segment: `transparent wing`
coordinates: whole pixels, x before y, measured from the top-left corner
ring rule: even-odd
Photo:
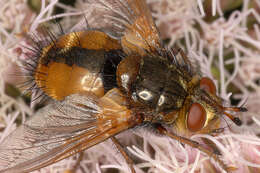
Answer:
[[[17,129],[0,144],[0,173],[24,173],[39,169],[63,159],[103,141],[112,136],[134,125],[133,123],[131,124],[129,120],[132,119],[132,113],[124,107],[118,104],[110,98],[111,94],[114,98],[114,95],[110,93],[110,96],[106,95],[100,99],[89,95],[75,94],[67,97],[64,101],[51,104],[37,112],[35,116]]]
[[[87,18],[91,28],[100,28],[109,34],[113,36],[121,39],[122,45],[127,52],[131,52],[135,51],[143,53],[142,49],[143,50],[154,51],[161,47],[161,43],[159,35],[146,2],[143,0],[90,0],[90,4],[89,8],[93,9],[92,13]]]

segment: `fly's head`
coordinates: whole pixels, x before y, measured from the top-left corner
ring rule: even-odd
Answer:
[[[243,107],[223,107],[223,99],[216,95],[216,87],[214,83],[210,78],[204,77],[194,76],[188,85],[188,94],[181,109],[179,110],[178,115],[175,122],[174,128],[181,133],[188,135],[198,133],[211,133],[220,128],[220,123],[223,115],[227,116],[230,119],[237,125],[239,126],[242,124],[239,118],[235,117],[231,113],[239,112],[243,112],[248,111]]]

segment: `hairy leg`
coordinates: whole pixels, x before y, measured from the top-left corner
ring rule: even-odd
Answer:
[[[134,165],[133,161],[128,155],[122,146],[119,142],[115,137],[111,137],[112,142],[114,143],[120,153],[121,153],[129,167],[131,171],[131,173],[136,173],[136,171],[134,169],[133,165]]]

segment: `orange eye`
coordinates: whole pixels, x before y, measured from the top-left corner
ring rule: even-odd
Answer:
[[[202,77],[204,78],[201,78],[200,83],[200,88],[212,94],[216,94],[216,87],[213,81],[210,79],[206,77]]]
[[[189,111],[187,121],[187,126],[190,131],[194,132],[198,131],[202,129],[205,123],[206,119],[206,112],[202,105],[198,103],[193,103],[190,108]]]

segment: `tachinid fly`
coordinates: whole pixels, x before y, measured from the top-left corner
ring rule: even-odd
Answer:
[[[0,159],[1,173],[22,173],[34,171],[59,161],[111,138],[128,163],[132,173],[135,172],[133,165],[115,137],[120,132],[145,124],[153,128],[155,133],[168,136],[182,143],[197,148],[217,161],[223,169],[230,170],[218,157],[217,153],[203,147],[197,142],[188,139],[192,134],[205,133],[210,134],[220,127],[220,120],[223,115],[228,116],[235,124],[240,125],[240,120],[229,113],[229,111],[238,112],[247,111],[241,107],[224,107],[221,98],[216,95],[216,87],[211,79],[199,75],[194,69],[188,57],[179,48],[167,49],[162,43],[148,8],[143,0],[93,0],[93,5],[102,12],[93,17],[98,22],[105,18],[110,20],[110,25],[101,24],[99,28],[93,27],[80,31],[65,33],[58,37],[49,32],[49,41],[44,43],[35,41],[33,48],[33,53],[35,57],[32,62],[27,63],[31,69],[30,75],[33,80],[32,89],[37,89],[53,100],[50,104],[36,112],[34,116],[18,128],[0,144]]]

